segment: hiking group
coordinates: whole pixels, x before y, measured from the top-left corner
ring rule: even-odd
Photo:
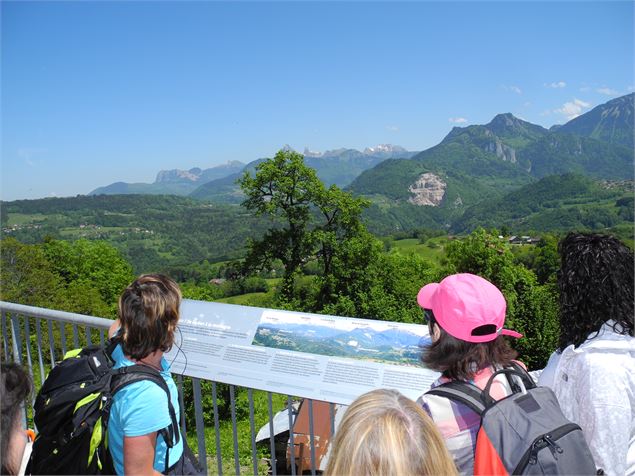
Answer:
[[[529,373],[506,338],[522,338],[521,334],[504,327],[507,304],[501,291],[487,280],[469,273],[449,275],[438,283],[423,285],[416,298],[423,311],[432,342],[422,352],[422,363],[442,375],[415,403],[394,390],[378,389],[361,396],[348,407],[333,440],[325,475],[503,474],[584,474],[635,475],[635,414],[634,253],[615,238],[606,235],[571,233],[559,243],[560,341],[544,370]],[[106,347],[90,347],[69,355],[50,372],[35,401],[35,423],[39,431],[30,457],[17,409],[31,388],[19,385],[8,366],[2,368],[2,474],[17,474],[21,471],[34,474],[197,474],[201,472],[182,435],[179,421],[183,416],[176,387],[163,354],[172,347],[179,316],[181,293],[175,282],[163,275],[143,275],[130,285],[120,296],[118,318],[110,329],[111,340]]]

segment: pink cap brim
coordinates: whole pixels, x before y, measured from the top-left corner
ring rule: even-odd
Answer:
[[[430,283],[421,288],[417,296],[417,301],[419,305],[423,308],[428,309],[433,309],[432,302],[432,297],[435,293],[440,283]]]
[[[502,329],[501,334],[516,338],[521,338],[524,336],[523,335],[515,331],[507,329]]]

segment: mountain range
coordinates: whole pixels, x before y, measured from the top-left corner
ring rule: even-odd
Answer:
[[[386,223],[392,221],[394,230],[422,226],[449,228],[471,206],[489,200],[499,200],[510,193],[550,175],[577,174],[596,179],[621,180],[633,180],[633,114],[635,93],[612,100],[599,106],[560,127],[548,129],[525,121],[508,113],[495,116],[488,124],[453,128],[439,144],[403,161],[387,160],[361,174],[346,188],[356,194],[367,196],[376,204],[366,213],[375,221]]]
[[[227,163],[206,169],[202,169],[197,167],[186,170],[175,169],[159,171],[153,183],[136,183],[116,182],[106,186],[97,188],[88,194],[95,195],[105,194],[109,195],[118,194],[163,194],[188,195],[202,184],[220,178],[239,172],[244,168],[245,164],[239,161],[228,161]]]
[[[499,218],[514,221],[515,217],[500,210],[511,208],[523,197],[531,197],[537,204],[542,199],[531,190],[543,187],[546,192],[556,183],[565,191],[579,186],[587,198],[598,191],[598,181],[633,181],[634,123],[634,93],[600,105],[561,126],[547,128],[528,122],[509,113],[498,114],[487,124],[452,128],[439,144],[417,153],[392,145],[381,145],[361,151],[345,148],[320,152],[304,149],[305,161],[327,185],[335,184],[356,194],[370,198],[372,205],[365,212],[366,220],[375,233],[385,233],[422,227],[443,228],[458,232],[470,229],[477,223],[489,223],[487,212],[495,209],[500,211]],[[160,171],[153,184],[135,184],[117,183],[95,190],[90,194],[167,193],[185,195],[198,200],[220,203],[241,203],[243,196],[235,181],[246,172],[252,173],[263,158],[245,164],[235,161],[208,169],[200,169]],[[585,223],[585,217],[562,217],[563,222]],[[564,178],[540,181],[564,174]],[[611,210],[611,216],[619,216],[619,210]],[[590,213],[596,220],[599,213],[595,210]],[[548,204],[540,210],[539,215],[549,208]]]
[[[224,202],[241,202],[242,196],[235,182],[246,171],[253,171],[256,165],[266,159],[257,159],[247,164],[237,161],[231,161],[208,169],[194,168],[187,170],[176,169],[159,171],[153,183],[135,183],[117,182],[91,191],[88,195],[111,194],[173,194],[208,200]],[[315,152],[305,148],[304,154],[306,163],[317,171],[318,177],[327,185],[334,184],[342,188],[350,183],[362,172],[389,158],[409,158],[417,154],[399,146],[387,144],[381,144],[374,147],[368,147],[361,151],[343,148],[321,152]],[[290,146],[286,145],[282,149],[292,150]]]

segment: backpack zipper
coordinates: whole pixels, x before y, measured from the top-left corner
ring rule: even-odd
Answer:
[[[570,432],[581,429],[579,425],[572,423],[567,423],[551,432],[538,436],[533,442],[530,448],[525,453],[516,467],[512,474],[521,474],[528,464],[536,464],[538,452],[543,449],[549,447],[555,459],[558,459],[556,454],[561,454],[565,451],[555,442]]]

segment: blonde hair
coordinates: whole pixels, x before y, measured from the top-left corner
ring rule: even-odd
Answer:
[[[413,476],[418,475],[457,475],[456,468],[441,436],[434,423],[419,405],[395,390],[379,389],[367,393],[357,398],[346,411],[336,433],[325,474],[329,476],[358,475],[374,476],[385,475]]]

